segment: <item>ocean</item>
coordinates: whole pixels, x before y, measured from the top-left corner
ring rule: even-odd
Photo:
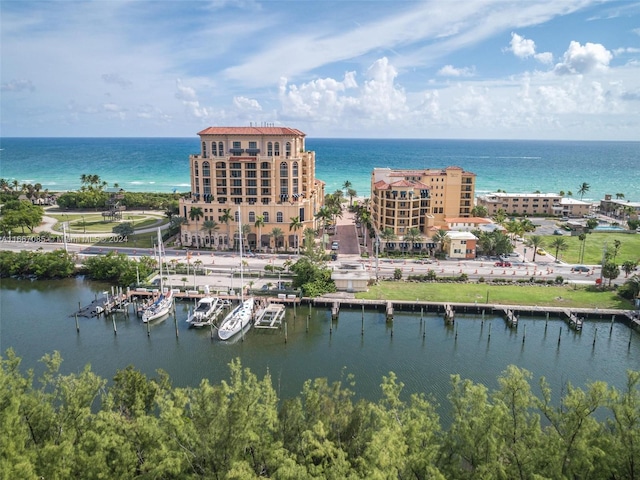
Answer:
[[[590,187],[583,200],[598,201],[606,194],[623,194],[627,200],[640,201],[640,142],[535,141],[398,139],[335,139],[306,137],[306,148],[316,152],[316,177],[326,182],[327,193],[340,189],[348,179],[359,196],[370,196],[370,177],[373,167],[384,167],[413,169],[458,166],[477,175],[476,195],[499,190],[510,192],[572,192],[574,198],[580,198],[577,191],[585,181]],[[199,137],[191,138],[0,138],[0,177],[12,182],[15,178],[20,183],[38,183],[50,191],[62,191],[79,189],[81,174],[97,174],[111,186],[116,183],[127,191],[189,192],[189,155],[199,151]]]

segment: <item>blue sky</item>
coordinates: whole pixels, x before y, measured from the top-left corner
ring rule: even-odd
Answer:
[[[267,123],[297,128],[314,137],[465,138],[536,139],[640,140],[640,2],[589,0],[494,0],[254,1],[250,0],[178,1],[45,1],[1,0],[0,7],[1,88],[0,107],[2,136],[145,136],[188,137],[209,126],[238,126]]]

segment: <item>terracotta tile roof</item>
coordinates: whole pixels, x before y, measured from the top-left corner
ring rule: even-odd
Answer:
[[[414,185],[414,183],[403,179],[395,182],[392,182],[390,185],[393,187],[410,187]]]
[[[378,190],[384,190],[389,188],[389,184],[387,184],[384,180],[380,180],[374,184],[374,187]]]
[[[288,136],[307,136],[304,132],[296,129],[285,127],[209,127],[197,133],[200,135],[232,135],[236,136],[243,135],[250,135],[257,136],[255,135]]]

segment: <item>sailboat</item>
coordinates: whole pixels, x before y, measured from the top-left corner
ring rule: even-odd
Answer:
[[[165,316],[169,313],[173,305],[173,293],[171,289],[164,291],[163,278],[163,268],[162,245],[162,241],[160,229],[158,227],[158,242],[160,270],[160,296],[148,307],[144,311],[142,317],[142,322],[147,323]]]
[[[240,272],[241,277],[240,288],[241,295],[240,304],[233,309],[225,318],[218,329],[218,337],[222,340],[230,340],[236,335],[250,328],[252,319],[255,299],[252,297],[244,298],[243,265],[243,243],[240,212],[238,208],[239,242]]]
[[[190,327],[201,327],[211,325],[220,312],[223,308],[222,303],[218,297],[209,295],[209,288],[205,285],[205,290],[206,296],[200,299],[195,306],[193,312],[191,312],[186,320]]]

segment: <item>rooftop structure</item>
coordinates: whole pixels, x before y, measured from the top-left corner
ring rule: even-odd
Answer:
[[[500,209],[508,215],[549,215],[571,217],[581,217],[589,213],[591,208],[591,203],[571,198],[567,198],[555,193],[516,193],[495,192],[488,194],[479,196],[476,201],[478,206],[482,206],[486,208],[489,215],[495,215]]]

